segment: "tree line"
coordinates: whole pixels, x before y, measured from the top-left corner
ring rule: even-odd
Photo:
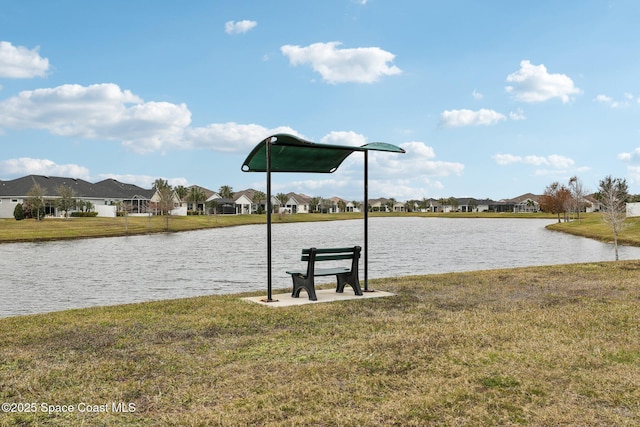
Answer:
[[[616,178],[609,175],[599,181],[598,190],[593,194],[593,198],[600,203],[600,210],[603,220],[612,230],[616,262],[619,258],[618,251],[618,235],[626,226],[625,222],[626,216],[626,203],[640,201],[640,195],[629,195],[626,179]],[[556,181],[546,187],[544,193],[540,199],[540,207],[543,211],[558,214],[558,222],[561,222],[561,214],[565,221],[571,220],[571,214],[575,213],[576,219],[580,222],[580,214],[588,203],[585,199],[587,193],[580,179],[575,176],[569,179],[568,184],[562,184]]]

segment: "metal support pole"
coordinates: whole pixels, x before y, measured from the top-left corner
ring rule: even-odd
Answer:
[[[267,216],[267,259],[268,281],[267,298],[264,302],[275,302],[272,298],[272,255],[271,218],[271,213],[272,209],[271,202],[271,138],[270,136],[266,142],[266,163],[267,185],[267,198],[266,202]]]
[[[364,290],[365,292],[369,291],[368,286],[368,152],[366,149],[364,152]]]

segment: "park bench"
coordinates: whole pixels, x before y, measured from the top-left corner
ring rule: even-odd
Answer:
[[[301,261],[307,261],[307,270],[292,270],[285,273],[292,275],[293,285],[292,297],[298,298],[301,290],[305,289],[311,301],[317,301],[315,290],[314,277],[319,276],[330,276],[335,275],[337,280],[337,285],[336,292],[342,293],[346,284],[351,286],[356,295],[363,295],[359,282],[358,275],[358,263],[360,256],[361,246],[353,246],[355,247],[333,248],[316,248],[302,249]],[[316,262],[329,261],[334,261],[337,260],[351,260],[351,267],[316,268]]]

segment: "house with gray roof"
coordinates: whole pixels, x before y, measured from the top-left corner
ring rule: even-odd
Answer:
[[[63,215],[56,206],[56,201],[60,199],[59,188],[64,187],[70,188],[73,192],[75,200],[89,201],[101,215],[107,215],[107,211],[113,211],[115,216],[115,206],[120,205],[127,209],[128,213],[148,213],[155,195],[155,190],[145,189],[135,185],[122,183],[114,179],[107,179],[94,183],[76,178],[45,176],[40,175],[30,175],[12,180],[0,181],[0,218],[13,218],[13,213],[17,204],[23,204],[29,197],[30,192],[37,184],[42,188],[45,205],[45,215],[57,217]],[[101,208],[105,206],[111,206],[106,210]]]

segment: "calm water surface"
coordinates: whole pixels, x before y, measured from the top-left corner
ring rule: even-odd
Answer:
[[[54,311],[65,309],[258,290],[266,290],[266,225],[249,225],[181,233],[51,242],[0,244],[0,317]],[[369,278],[384,277],[597,261],[610,261],[614,259],[613,246],[595,241],[546,230],[544,226],[554,221],[530,219],[459,219],[406,217],[402,218],[371,218],[369,224]],[[299,261],[301,247],[327,247],[363,245],[363,223],[360,219],[347,221],[276,224],[272,228],[273,266],[273,290],[287,288],[291,285],[286,269],[305,266]],[[640,259],[640,247],[620,247],[620,259]]]

